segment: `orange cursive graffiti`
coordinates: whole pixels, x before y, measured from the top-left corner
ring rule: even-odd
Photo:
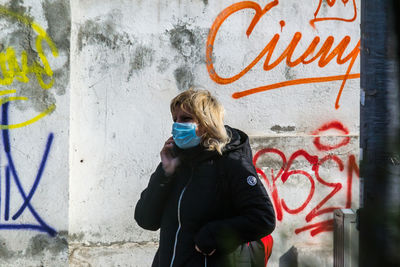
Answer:
[[[319,36],[314,37],[308,47],[299,58],[293,59],[294,52],[302,37],[302,32],[296,32],[287,47],[282,53],[274,62],[270,62],[273,54],[278,44],[280,38],[280,34],[275,34],[261,52],[257,55],[253,61],[238,73],[230,77],[221,77],[214,68],[213,59],[214,42],[220,28],[226,19],[238,11],[245,9],[250,9],[256,12],[246,32],[248,38],[262,16],[279,4],[278,0],[274,0],[262,8],[257,3],[250,1],[245,1],[233,4],[222,11],[217,17],[213,23],[209,32],[206,45],[206,64],[209,75],[212,80],[219,84],[229,84],[234,82],[241,78],[255,66],[261,59],[265,57],[263,67],[264,71],[269,71],[273,69],[285,60],[288,67],[294,67],[300,64],[306,65],[318,60],[318,67],[323,68],[335,58],[338,65],[348,64],[347,69],[344,75],[338,75],[322,77],[313,77],[284,81],[234,93],[232,98],[238,98],[265,91],[293,85],[337,81],[342,81],[335,103],[335,108],[338,109],[341,95],[344,87],[348,79],[355,79],[360,77],[360,73],[351,73],[351,70],[360,52],[360,40],[346,56],[345,53],[351,41],[351,36],[345,36],[336,47],[333,48],[334,40],[334,36],[328,36],[319,49],[317,47],[321,40]],[[280,21],[281,28],[284,24],[284,21]]]

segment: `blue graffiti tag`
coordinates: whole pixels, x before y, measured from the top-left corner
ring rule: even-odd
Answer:
[[[46,146],[33,184],[28,194],[24,190],[21,184],[19,176],[15,166],[11,151],[10,138],[8,129],[2,129],[2,135],[3,149],[6,155],[8,165],[5,168],[5,180],[4,213],[4,220],[6,223],[1,223],[1,184],[2,178],[0,175],[0,230],[6,229],[17,230],[27,229],[45,232],[52,236],[54,236],[58,233],[44,221],[38,214],[30,202],[38,186],[45,167],[51,147],[54,136],[52,132],[48,136]],[[14,221],[18,219],[27,208],[28,208],[31,213],[36,220],[37,224],[28,224],[8,223],[10,219],[10,199],[11,175],[23,200],[23,203],[16,213],[11,218]],[[9,103],[2,104],[2,125],[8,125],[8,109]]]

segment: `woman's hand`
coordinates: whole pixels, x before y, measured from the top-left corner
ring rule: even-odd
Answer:
[[[202,254],[206,256],[210,256],[213,255],[216,250],[217,249],[212,250],[209,254],[204,253],[199,249],[197,245],[195,245],[195,247],[196,251],[197,251]]]
[[[175,173],[176,168],[179,164],[179,158],[174,156],[172,151],[174,144],[173,137],[170,137],[165,143],[160,153],[161,160],[162,162],[162,166],[166,175],[169,176]]]

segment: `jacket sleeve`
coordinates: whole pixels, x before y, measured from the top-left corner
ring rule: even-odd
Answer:
[[[215,249],[221,253],[227,253],[231,252],[241,244],[259,239],[270,234],[275,229],[275,215],[273,207],[266,191],[257,174],[253,164],[247,160],[241,158],[229,162],[229,168],[225,167],[229,181],[229,189],[225,191],[230,191],[231,205],[234,212],[234,216],[224,219],[210,222],[200,229],[195,238],[196,245],[205,253],[209,253]]]
[[[170,191],[173,178],[173,176],[166,176],[161,164],[160,162],[155,172],[151,176],[149,183],[146,189],[142,192],[139,200],[136,205],[134,217],[139,226],[145,229],[150,230],[156,231],[160,228],[161,220],[165,204]]]

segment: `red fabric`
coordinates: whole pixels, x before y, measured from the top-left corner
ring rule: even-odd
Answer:
[[[273,243],[273,237],[270,235],[264,237],[260,240],[263,242],[265,249],[265,267],[267,266],[268,262],[269,259],[272,253]]]

